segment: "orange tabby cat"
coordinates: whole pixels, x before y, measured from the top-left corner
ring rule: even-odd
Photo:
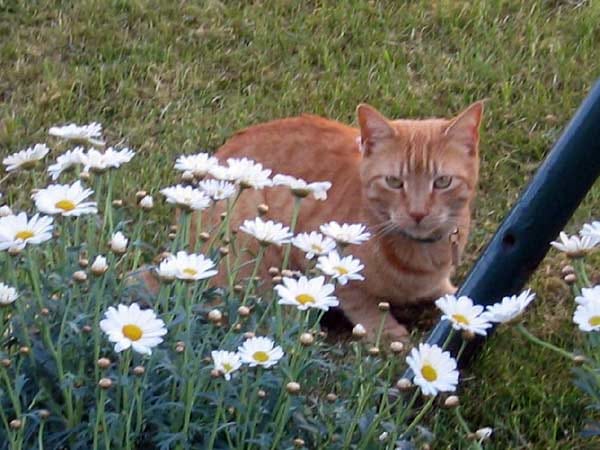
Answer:
[[[468,235],[471,203],[475,195],[479,166],[478,143],[483,104],[477,101],[454,119],[402,120],[390,121],[370,106],[363,104],[357,107],[359,129],[315,116],[304,116],[273,121],[242,130],[225,143],[215,155],[223,163],[229,158],[248,157],[277,172],[310,181],[332,181],[325,203],[306,197],[303,202],[295,233],[317,230],[321,224],[334,220],[340,223],[366,223],[372,234],[371,240],[357,246],[350,246],[347,252],[363,261],[365,281],[351,282],[336,289],[342,310],[353,323],[361,323],[372,336],[382,319],[377,304],[384,300],[396,307],[434,299],[456,290],[449,280],[452,270],[452,252],[462,252]],[[293,201],[288,188],[277,187],[256,191],[244,190],[231,221],[236,229],[244,219],[257,217],[257,205],[264,203],[270,207],[266,218],[289,224],[292,213]],[[397,340],[407,335],[406,328],[388,315],[383,332]],[[265,257],[263,267],[280,266],[282,250],[271,245]],[[303,269],[306,260],[298,250],[292,250],[290,268]],[[240,245],[256,249],[256,242],[239,232]],[[455,237],[456,244],[451,244],[451,234]]]

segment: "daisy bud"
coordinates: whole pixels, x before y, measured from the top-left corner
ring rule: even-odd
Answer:
[[[202,240],[204,242],[208,241],[210,238],[210,234],[206,232],[200,232],[198,236],[200,240]]]
[[[412,389],[413,385],[413,384],[409,379],[405,378],[402,378],[397,381],[396,386],[400,391],[406,391]]]
[[[10,421],[9,425],[11,429],[16,430],[20,429],[22,426],[22,421],[18,419],[14,419]]]
[[[146,195],[140,200],[139,205],[142,209],[146,210],[150,210],[152,209],[154,205],[152,196]]]
[[[142,199],[147,196],[147,192],[144,190],[140,190],[135,193],[136,200],[138,203]]]
[[[91,179],[91,175],[90,173],[86,171],[82,171],[79,175],[79,178],[83,181],[88,181]]]
[[[282,277],[277,275],[272,278],[272,281],[275,283],[280,283],[282,281]]]
[[[101,255],[97,255],[92,264],[91,269],[92,273],[97,276],[99,276],[103,274],[107,271],[108,267],[106,258],[105,257]]]
[[[297,394],[300,390],[300,384],[293,381],[286,384],[286,389],[288,393],[293,394]]]
[[[353,327],[352,331],[352,335],[356,338],[360,339],[364,338],[367,334],[366,330],[362,324],[357,324]]]
[[[10,359],[5,358],[0,360],[0,365],[5,368],[9,368],[10,367],[12,363]]]
[[[400,353],[402,352],[404,348],[404,344],[402,342],[398,341],[394,341],[390,343],[390,350],[394,353]]]
[[[112,235],[111,239],[109,243],[110,247],[113,252],[117,254],[121,254],[125,253],[128,243],[128,239],[124,236],[122,232],[118,231]]]
[[[310,333],[306,333],[308,332],[301,334],[299,339],[300,339],[301,344],[305,346],[309,346],[313,344],[314,340],[314,336]]]
[[[445,399],[444,403],[444,407],[449,408],[453,408],[459,406],[460,402],[458,396],[454,395],[450,395]]]
[[[87,334],[91,333],[92,329],[93,328],[89,325],[83,325],[82,328],[82,333],[83,331],[86,335]]]
[[[120,199],[116,199],[112,201],[112,206],[116,208],[120,208],[123,207],[123,200]]]
[[[318,332],[319,337],[324,338],[326,338],[328,334],[327,333],[327,332],[322,330]]]
[[[22,251],[22,249],[18,247],[14,246],[12,248],[11,246],[8,250],[9,255],[15,257],[13,256],[18,256]]]
[[[567,285],[573,285],[577,281],[577,277],[575,273],[571,273],[564,276],[564,280]]]
[[[221,240],[225,245],[229,245],[231,241],[227,236],[224,236]]]
[[[133,368],[133,374],[137,376],[141,376],[144,375],[145,371],[145,369],[143,366],[139,365]]]
[[[249,339],[255,337],[255,333],[251,331],[250,331],[243,333],[243,337],[246,339]]]
[[[332,403],[336,401],[338,397],[335,393],[329,393],[326,395],[326,399],[327,401]]]
[[[477,439],[482,441],[485,440],[489,439],[493,432],[493,429],[490,427],[485,427],[479,429],[475,431],[475,435]]]
[[[379,436],[378,439],[381,442],[383,442],[387,440],[389,435],[388,432],[383,431]]]
[[[21,346],[19,349],[19,353],[23,355],[28,355],[30,352],[30,348],[27,346]]]
[[[219,378],[221,376],[221,372],[217,369],[212,369],[210,372],[211,377],[214,378]]]
[[[97,366],[101,369],[106,369],[110,367],[111,363],[110,359],[103,357],[104,358],[99,358],[97,362]]]
[[[73,280],[79,283],[82,283],[86,281],[87,279],[87,274],[83,271],[79,270],[79,271],[74,272],[72,276]]]
[[[82,268],[87,268],[87,267],[89,264],[89,260],[85,258],[80,258],[78,262],[79,266]]]
[[[228,213],[224,212],[222,213],[221,213],[219,217],[222,222],[227,218],[227,214]]]
[[[102,389],[109,389],[112,387],[113,383],[111,379],[109,378],[101,378],[98,383],[98,386]]]
[[[169,233],[168,235],[168,239],[172,241],[176,239],[177,235],[176,233]]]
[[[243,317],[247,317],[250,313],[250,308],[249,308],[246,306],[243,305],[238,308],[238,314]]]
[[[471,330],[462,330],[462,334],[461,332],[462,338],[466,341],[470,341],[474,339],[475,337],[475,333]]]
[[[235,293],[241,293],[243,290],[243,286],[239,284],[237,284],[233,286],[233,289]]]
[[[257,392],[257,396],[262,399],[266,397],[266,392],[264,390],[260,389]]]
[[[226,256],[229,252],[229,248],[224,246],[223,246],[219,248],[219,254],[222,256]]]
[[[374,346],[372,348],[371,346],[368,350],[369,355],[374,357],[379,355],[380,351],[378,347]]]
[[[275,276],[279,274],[279,268],[273,266],[268,269],[268,274],[271,276]]]
[[[45,409],[40,409],[38,412],[39,417],[43,420],[45,420],[49,418],[51,414],[49,410]]]
[[[194,177],[193,172],[189,171],[184,171],[182,174],[181,179],[183,182],[188,183],[193,183],[194,181]]]
[[[240,331],[242,327],[242,324],[240,323],[236,323],[235,325],[234,323],[233,330],[236,331]]]
[[[40,315],[44,316],[45,317],[49,316],[50,312],[49,309],[44,307],[40,311]]]
[[[169,226],[169,232],[173,233],[177,233],[178,229],[178,226],[175,224]]]
[[[575,272],[575,270],[573,266],[571,265],[565,265],[561,270],[561,274],[564,276],[570,274],[574,274]]]
[[[8,216],[13,215],[13,211],[12,210],[9,206],[5,205],[4,204],[1,208],[0,206],[0,217],[4,217]]]
[[[57,301],[60,300],[61,296],[60,293],[56,293],[52,294],[51,298],[53,301]]]
[[[586,361],[587,363],[587,358],[583,355],[574,355],[572,359],[575,364],[578,365],[583,365]]]
[[[264,215],[268,213],[269,211],[269,206],[265,204],[259,204],[257,208],[259,215]]]
[[[211,322],[216,323],[220,322],[222,320],[223,316],[220,310],[216,309],[212,309],[208,314],[208,318]]]
[[[305,446],[305,442],[303,439],[299,438],[295,438],[293,441],[293,445],[297,448],[301,448]]]
[[[175,346],[175,351],[178,353],[183,353],[185,350],[185,343],[182,341],[178,341]]]
[[[294,272],[290,270],[286,269],[285,269],[281,271],[281,276],[289,278],[294,276]]]
[[[390,307],[390,306],[389,302],[381,302],[378,304],[378,308],[381,312],[385,312],[389,311]]]

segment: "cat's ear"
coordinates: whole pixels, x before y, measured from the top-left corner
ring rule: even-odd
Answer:
[[[357,108],[357,113],[358,121],[361,133],[360,142],[360,146],[361,150],[365,156],[368,156],[376,142],[380,140],[390,138],[395,135],[395,131],[388,120],[374,108],[366,104],[360,104]]]
[[[479,129],[481,122],[483,113],[484,105],[483,101],[479,101],[472,104],[451,121],[445,130],[445,134],[450,142],[457,146],[465,148],[470,156],[475,156],[478,147],[479,137]]]

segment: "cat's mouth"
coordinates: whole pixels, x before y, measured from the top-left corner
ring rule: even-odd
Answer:
[[[398,233],[404,237],[417,242],[422,243],[434,243],[440,241],[444,236],[440,233],[433,233],[427,236],[417,236],[410,233],[404,230],[398,229]]]

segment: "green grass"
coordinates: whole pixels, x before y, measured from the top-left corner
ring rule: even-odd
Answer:
[[[238,128],[274,118],[310,112],[352,123],[356,104],[368,101],[390,117],[449,116],[477,99],[487,98],[482,144],[481,182],[469,252],[459,274],[468,269],[599,74],[597,44],[600,38],[600,3],[589,1],[379,1],[189,1],[12,1],[0,0],[0,156],[45,140],[48,126],[68,122],[102,121],[109,141],[121,140],[139,151],[117,190],[129,201],[139,188],[154,192],[175,179],[171,169],[176,154],[217,147]],[[586,412],[578,391],[570,383],[569,366],[551,354],[530,346],[511,329],[498,331],[469,370],[461,392],[467,420],[475,427],[491,425],[497,429],[491,448],[591,449],[600,444],[578,437]],[[526,323],[533,332],[571,348],[578,346],[578,336],[569,322],[573,307],[569,294],[557,276],[562,262],[555,254],[544,262],[531,284],[540,296]],[[0,187],[9,204],[28,206],[27,182],[10,176]],[[572,230],[591,217],[599,217],[600,186],[596,185],[572,221]],[[443,446],[457,449],[455,424],[441,411],[434,427]],[[165,230],[171,218],[161,210],[155,213],[156,234]]]

